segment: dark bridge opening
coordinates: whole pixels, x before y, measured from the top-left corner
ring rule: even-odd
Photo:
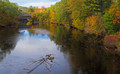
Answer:
[[[29,14],[23,14],[25,15],[20,15],[19,17],[19,21],[24,21],[22,22],[27,21],[25,22],[29,21],[26,19],[31,19],[31,15]]]

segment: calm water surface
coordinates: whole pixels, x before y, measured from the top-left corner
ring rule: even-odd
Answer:
[[[6,29],[0,30],[0,74],[26,74],[37,65],[35,64],[34,64],[27,68],[30,70],[24,70],[24,69],[27,65],[33,61],[40,59],[46,55],[47,54],[52,54],[54,57],[53,63],[49,70],[46,68],[44,64],[41,65],[31,72],[29,73],[32,74],[110,74],[119,73],[120,71],[120,67],[119,60],[118,56],[109,55],[109,54],[105,52],[103,47],[102,42],[98,41],[93,41],[95,38],[75,30],[71,30],[63,27],[61,26],[57,27],[53,27],[51,24],[50,28],[45,28],[37,27],[30,29],[22,29],[18,30],[12,29]]]

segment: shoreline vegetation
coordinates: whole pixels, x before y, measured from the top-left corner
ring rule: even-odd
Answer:
[[[40,22],[44,23],[48,22],[50,26],[52,23],[54,27],[55,27],[59,25],[64,25],[69,28],[72,29],[81,30],[79,31],[84,32],[87,34],[94,36],[98,39],[102,40],[105,47],[107,51],[116,52],[116,51],[120,52],[120,0],[62,0],[54,5],[50,5],[52,6],[47,8],[43,7],[39,8],[30,6],[29,8],[19,6],[14,3],[9,2],[9,0],[0,0],[0,28],[11,27],[18,27],[19,22],[18,21],[20,17],[17,16],[25,14],[29,14],[31,15],[31,19],[27,19],[27,21],[28,21],[26,25],[30,26],[33,25],[33,21],[35,23],[40,23]]]

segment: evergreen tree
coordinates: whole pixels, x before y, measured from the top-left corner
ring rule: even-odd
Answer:
[[[112,1],[110,0],[86,0],[85,2],[86,6],[88,6],[92,13],[93,11],[95,15],[96,12],[97,14],[100,13],[103,15],[105,10],[111,6]]]

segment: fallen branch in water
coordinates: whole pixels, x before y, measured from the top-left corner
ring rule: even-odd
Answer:
[[[54,58],[52,55],[53,54],[49,54],[39,60],[33,61],[27,65],[28,66],[23,69],[25,70],[29,70],[27,73],[31,73],[33,71],[39,66],[44,63],[44,64],[46,68],[46,69],[50,71],[50,67],[49,69],[47,65],[51,66]],[[29,67],[34,64],[37,64],[35,63],[39,63],[39,64],[35,66],[35,67],[30,70],[28,68]]]

